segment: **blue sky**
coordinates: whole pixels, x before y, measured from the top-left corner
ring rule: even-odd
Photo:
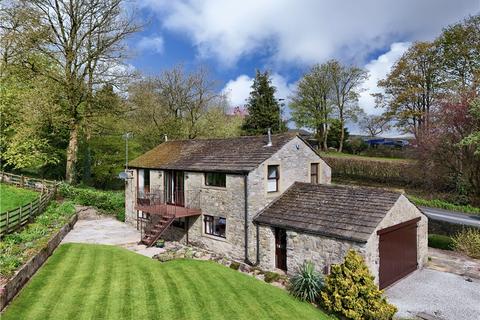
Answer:
[[[181,62],[187,70],[203,65],[208,66],[214,78],[219,81],[219,90],[229,94],[232,106],[242,105],[248,94],[255,69],[271,70],[278,98],[288,98],[300,76],[314,63],[320,63],[332,58],[364,67],[370,72],[370,79],[365,83],[359,104],[368,113],[378,113],[382,111],[374,108],[370,93],[379,92],[375,82],[384,77],[393,64],[413,41],[432,40],[440,33],[442,28],[480,11],[480,0],[346,0],[338,1],[304,0],[246,0],[240,1],[218,0],[143,0],[134,3],[140,21],[147,22],[144,30],[128,41],[135,54],[129,63],[144,73],[154,75]]]

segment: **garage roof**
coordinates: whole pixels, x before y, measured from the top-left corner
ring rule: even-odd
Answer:
[[[204,171],[235,172],[239,173],[248,172],[254,169],[279,150],[287,143],[297,136],[294,132],[281,134],[272,135],[272,146],[267,147],[268,140],[268,136],[249,136],[221,139],[176,140],[165,142],[128,163],[130,167],[155,169],[178,170]]]
[[[370,236],[387,213],[394,205],[401,193],[394,192],[376,188],[315,184],[295,182],[287,191],[258,214],[254,219],[255,223],[321,235],[358,242],[366,242]]]

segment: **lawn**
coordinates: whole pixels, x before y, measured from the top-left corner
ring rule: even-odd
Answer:
[[[14,209],[20,206],[28,203],[32,201],[40,195],[36,192],[31,190],[16,187],[6,184],[0,183],[0,212],[2,212]]]
[[[280,289],[231,269],[210,261],[178,260],[162,263],[118,247],[98,245],[76,244],[65,244],[60,246],[7,309],[1,320],[20,319],[210,319],[331,319],[326,315],[311,305],[296,300]]]

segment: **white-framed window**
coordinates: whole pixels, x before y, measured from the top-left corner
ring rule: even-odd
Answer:
[[[269,165],[267,171],[268,169],[267,178],[267,192],[277,192],[279,189],[279,177],[280,179],[279,172],[279,166],[277,165]]]
[[[226,238],[226,218],[214,216],[206,215],[204,215],[204,230],[205,234]]]

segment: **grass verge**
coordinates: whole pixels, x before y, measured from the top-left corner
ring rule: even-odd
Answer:
[[[39,193],[32,190],[17,187],[10,185],[5,184],[0,182],[0,212],[8,211],[29,203],[39,196]]]
[[[54,253],[2,315],[2,320],[19,319],[138,319],[308,319],[330,319],[330,317],[308,303],[301,302],[290,296],[285,291],[213,262],[183,259],[161,263],[118,247],[98,245],[76,244],[62,244]]]
[[[417,205],[420,206],[430,207],[443,209],[462,213],[467,213],[471,214],[480,215],[480,208],[469,205],[458,205],[442,200],[437,199],[429,200],[410,195],[409,194],[408,198]]]

